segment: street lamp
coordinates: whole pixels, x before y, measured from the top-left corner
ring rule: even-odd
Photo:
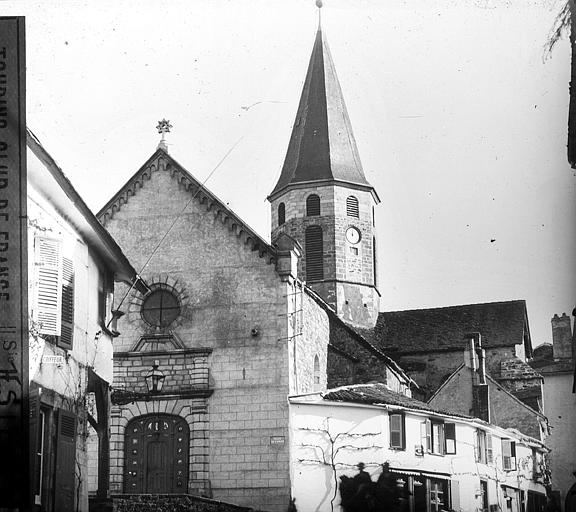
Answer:
[[[159,361],[155,360],[152,368],[145,377],[147,387],[149,394],[155,394],[160,392],[164,383],[165,375],[158,369]]]

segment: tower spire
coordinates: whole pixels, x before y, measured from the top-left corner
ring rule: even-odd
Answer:
[[[341,182],[371,191],[377,200],[374,189],[366,180],[344,100],[326,38],[321,28],[320,12],[323,1],[317,0],[319,15],[319,24],[296,117],[281,174],[270,196],[271,199],[288,187],[304,183],[321,182]]]

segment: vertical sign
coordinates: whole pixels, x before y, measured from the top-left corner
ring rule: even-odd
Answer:
[[[23,17],[0,17],[0,509],[28,510],[29,480],[28,416],[28,373],[27,230],[26,205],[27,197],[25,95],[25,38]]]

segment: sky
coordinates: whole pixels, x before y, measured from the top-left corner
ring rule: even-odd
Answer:
[[[562,0],[323,0],[322,23],[336,67],[367,179],[376,188],[381,200],[376,213],[382,310],[390,311],[518,299],[526,299],[533,344],[551,341],[550,319],[554,313],[570,313],[576,304],[576,176],[565,160],[570,55],[567,37],[560,41],[548,57],[543,50]],[[282,167],[314,39],[318,14],[313,0],[193,0],[53,1],[0,0],[0,15],[26,15],[27,46],[27,124],[96,213],[154,152],[159,141],[156,123],[166,117],[174,127],[167,137],[170,155],[202,182],[229,150],[235,147],[205,185],[268,241],[270,230],[270,207],[265,197],[271,192]]]

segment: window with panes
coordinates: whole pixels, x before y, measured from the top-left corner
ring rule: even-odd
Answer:
[[[405,418],[403,414],[399,413],[390,413],[389,416],[390,440],[390,448],[398,450],[404,450],[406,445],[405,438]]]

